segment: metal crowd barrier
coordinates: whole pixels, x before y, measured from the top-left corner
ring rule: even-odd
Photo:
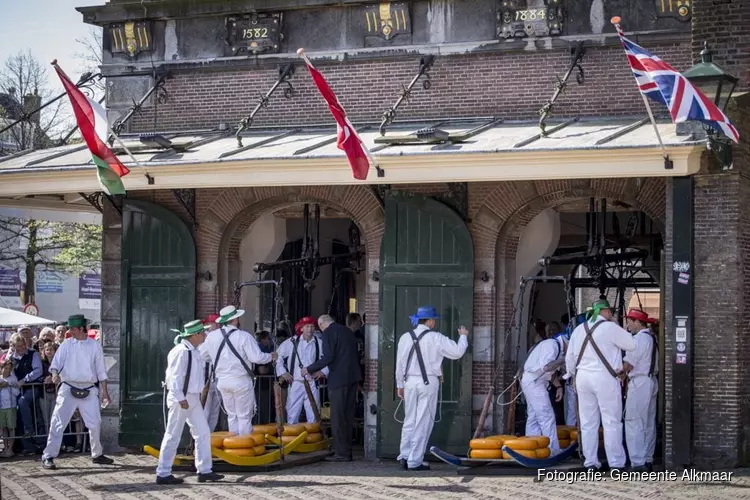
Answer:
[[[57,390],[54,385],[39,382],[23,384],[19,389],[20,393],[17,400],[17,416],[14,440],[14,449],[19,451],[44,448],[46,445],[50,422],[56,401]],[[76,412],[63,433],[62,449],[71,448],[85,452],[90,450],[88,432],[81,416]],[[5,451],[6,442],[4,438],[0,437],[1,449]],[[24,415],[30,416],[30,422],[24,421]]]

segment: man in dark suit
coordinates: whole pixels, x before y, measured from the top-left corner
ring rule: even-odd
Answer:
[[[353,423],[355,414],[355,400],[358,386],[363,377],[360,368],[356,337],[351,330],[343,325],[338,324],[328,315],[323,315],[317,320],[323,334],[323,351],[320,359],[303,370],[302,374],[311,373],[317,378],[322,376],[319,371],[325,367],[329,368],[328,383],[328,389],[331,406],[331,429],[333,434],[335,454],[329,460],[339,462],[347,462],[352,460]]]

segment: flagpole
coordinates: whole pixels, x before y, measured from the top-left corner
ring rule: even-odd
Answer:
[[[378,177],[384,177],[385,173],[383,169],[379,166],[379,162],[375,158],[361,139],[357,133],[360,144],[365,154],[372,165],[376,170]],[[305,63],[311,67],[314,67],[308,57],[307,57],[303,48],[299,48],[297,51],[298,56],[300,56],[305,62]],[[356,132],[356,129],[349,120],[347,116],[346,121],[349,126]]]
[[[673,168],[667,165],[671,164],[668,153],[664,145],[655,120],[648,98],[639,90],[641,96],[645,106],[659,144],[662,151],[665,162],[665,168]],[[621,19],[619,16],[611,17],[611,22],[615,27],[619,37],[622,38],[623,32],[620,25]]]

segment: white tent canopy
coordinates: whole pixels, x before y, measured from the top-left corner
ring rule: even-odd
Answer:
[[[0,307],[0,326],[4,326],[8,327],[12,326],[29,325],[38,325],[53,324],[57,322],[45,319],[40,317],[34,316],[18,311],[6,308]]]

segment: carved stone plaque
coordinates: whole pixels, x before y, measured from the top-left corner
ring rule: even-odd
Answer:
[[[383,40],[390,41],[400,35],[411,35],[412,29],[408,3],[406,2],[382,2],[378,4],[366,5],[363,10],[364,16],[365,35],[366,39],[370,37],[378,37]]]
[[[563,0],[499,0],[499,7],[497,11],[497,37],[507,39],[514,38],[556,36],[562,35],[564,21]]]
[[[153,31],[151,21],[144,20],[135,22],[115,23],[109,25],[108,30],[110,51],[113,55],[119,53],[126,54],[131,57],[137,56],[140,52],[153,50]]]
[[[282,38],[281,27],[282,13],[272,13],[270,14],[252,14],[228,16],[226,20],[226,41],[228,48],[232,55],[243,53],[256,54],[266,52],[279,52]]]
[[[657,17],[670,17],[675,18],[681,21],[686,22],[690,20],[692,16],[692,9],[691,0],[654,0],[656,7]]]

